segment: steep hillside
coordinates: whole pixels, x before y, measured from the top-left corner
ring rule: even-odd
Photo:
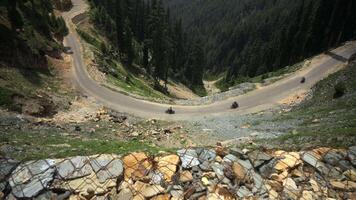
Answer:
[[[62,39],[68,32],[63,18],[56,16],[51,2],[44,0],[23,1],[10,0],[6,1],[2,1],[0,5],[0,99],[0,106],[16,112],[24,113],[37,116],[49,115],[53,115],[56,111],[58,107],[64,107],[69,103],[63,103],[64,100],[58,77],[54,68],[63,66],[65,63],[61,54],[64,49],[61,43]]]
[[[356,5],[355,1],[347,1],[331,0],[327,1],[319,0],[302,0],[290,1],[278,0],[274,1],[266,0],[233,0],[219,1],[215,0],[209,1],[169,0],[165,0],[166,5],[170,8],[172,15],[177,18],[181,18],[190,36],[202,38],[207,56],[207,70],[214,73],[228,72],[224,81],[229,86],[235,84],[235,80],[245,76],[251,77],[279,69],[286,66],[291,65],[327,49],[336,46],[345,41],[355,37],[356,26],[354,22],[356,18],[355,10]]]
[[[119,61],[125,67],[132,70],[136,66],[146,71],[147,78],[152,77],[154,81],[154,86],[156,90],[167,93],[167,85],[168,79],[173,79],[186,85],[195,92],[201,95],[205,94],[202,81],[203,69],[205,65],[204,53],[201,47],[201,41],[189,39],[182,28],[180,21],[172,20],[168,11],[164,9],[161,1],[154,0],[150,1],[139,0],[137,1],[131,1],[125,0],[121,1],[103,0],[105,1],[90,0],[91,9],[90,12],[91,21],[99,32],[99,34],[105,36],[110,44],[114,60]],[[160,85],[161,80],[165,83]]]

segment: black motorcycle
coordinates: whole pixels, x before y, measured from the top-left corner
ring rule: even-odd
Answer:
[[[167,114],[175,114],[175,111],[171,108],[173,107],[169,107],[165,112]]]
[[[240,106],[239,105],[236,101],[232,103],[231,108],[232,109],[236,109]]]
[[[300,82],[301,83],[305,83],[306,82],[306,78],[304,77],[303,76]]]

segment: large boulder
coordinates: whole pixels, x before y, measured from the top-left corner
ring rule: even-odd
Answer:
[[[55,160],[48,159],[42,160],[26,162],[18,166],[12,173],[9,179],[9,183],[11,187],[13,195],[18,198],[32,198],[38,195],[40,192],[49,187],[50,183],[53,181],[55,170],[54,165],[55,167]]]
[[[125,172],[124,173],[125,180],[131,179],[135,180],[139,180],[148,175],[152,167],[152,163],[148,156],[144,153],[140,152],[141,153],[132,153],[124,157],[123,160]]]

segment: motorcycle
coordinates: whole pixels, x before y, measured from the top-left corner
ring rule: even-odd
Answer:
[[[307,78],[303,77],[302,78],[300,82],[301,83],[305,83],[306,79]]]
[[[236,109],[240,106],[239,105],[236,101],[232,103],[231,108],[232,109]]]
[[[171,106],[170,108],[169,108],[164,112],[167,114],[175,114],[175,112],[172,108]]]

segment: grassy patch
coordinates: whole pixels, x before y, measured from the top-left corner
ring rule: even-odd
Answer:
[[[103,136],[93,136],[92,138],[73,136],[63,136],[55,130],[49,132],[31,131],[25,132],[17,130],[12,130],[5,133],[1,133],[0,137],[1,141],[7,142],[10,145],[15,146],[15,151],[7,152],[7,156],[21,160],[28,160],[48,158],[59,158],[71,156],[84,155],[102,154],[106,153],[123,154],[136,151],[143,151],[152,154],[156,154],[162,150],[168,150],[149,144],[150,143],[133,140],[129,141],[111,140],[103,139]]]
[[[240,76],[229,82],[228,82],[223,78],[216,83],[217,88],[218,88],[222,91],[226,91],[231,87],[245,82],[256,83],[262,83],[267,79],[274,78],[274,79],[267,82],[272,83],[281,79],[283,75],[285,75],[296,71],[301,68],[304,64],[304,62],[301,62],[291,66],[287,66],[276,71],[266,73],[258,76],[252,77],[246,77]]]
[[[289,112],[285,113],[274,118],[273,120],[282,123],[288,123],[289,120],[302,120],[302,123],[294,129],[288,134],[281,136],[277,139],[278,143],[283,144],[292,145],[298,148],[309,145],[316,146],[347,147],[356,143],[356,81],[354,77],[356,76],[356,64],[353,64],[321,81],[317,85],[313,87],[313,97],[305,101],[299,106],[294,108]],[[335,86],[341,82],[343,82],[345,89],[345,93],[342,97],[334,98],[334,95],[336,91]]]

